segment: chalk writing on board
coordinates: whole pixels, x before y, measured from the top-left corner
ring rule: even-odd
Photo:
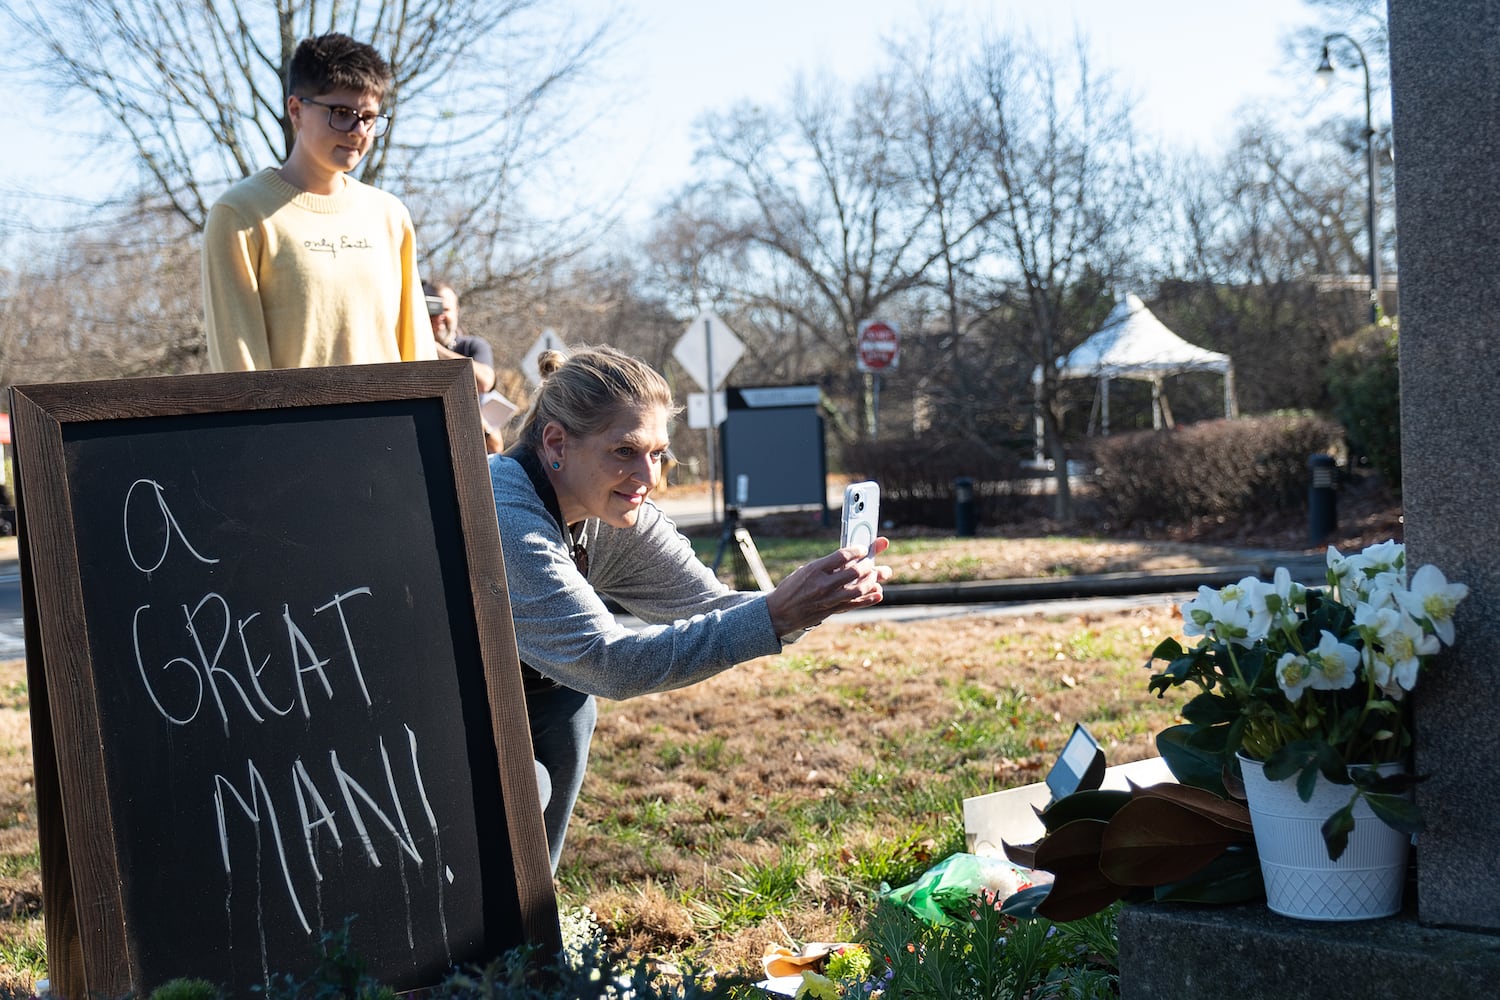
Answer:
[[[383,869],[393,854],[409,907],[406,866],[435,866],[443,941],[448,944],[444,886],[457,877],[442,861],[440,824],[420,769],[418,735],[410,723],[396,720],[389,735],[376,733],[357,760],[342,760],[336,748],[300,754],[285,772],[267,772],[234,741],[242,727],[255,728],[300,715],[299,739],[307,739],[314,714],[355,709],[362,718],[374,703],[361,662],[359,631],[346,608],[380,601],[372,586],[357,582],[309,608],[282,603],[275,615],[234,607],[234,595],[207,588],[195,602],[160,608],[146,601],[135,606],[130,625],[137,674],[153,708],[168,724],[185,727],[215,720],[224,737],[225,766],[212,769],[204,793],[213,803],[214,829],[205,830],[228,878],[239,861],[261,869],[265,841],[275,849],[271,862],[290,909],[305,933],[314,934],[304,901],[324,879],[319,850],[353,851],[373,870]],[[220,563],[195,546],[160,482],[140,477],[126,491],[122,506],[125,547],[132,565],[148,580]],[[159,642],[165,637],[183,637],[163,662],[144,653],[146,635]],[[412,826],[414,819],[430,832],[433,857],[424,854]],[[184,556],[172,560],[178,542]],[[257,902],[257,921],[267,915]]]
[[[197,551],[183,534],[166,502],[161,485],[155,481],[147,479],[137,479],[127,491],[124,503],[124,529],[126,549],[132,564],[143,573],[149,574],[162,565],[166,558],[174,532],[197,561],[209,564],[217,563],[219,559],[206,557]],[[161,517],[162,541],[161,550],[152,566],[143,566],[135,551],[132,540],[138,533],[139,524],[132,526],[131,501],[138,487],[148,487],[156,502],[156,510]]]

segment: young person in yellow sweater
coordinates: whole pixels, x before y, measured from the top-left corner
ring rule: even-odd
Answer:
[[[417,267],[414,228],[408,211],[396,197],[362,183],[349,175],[390,122],[381,109],[392,75],[386,62],[374,48],[336,32],[301,41],[294,54],[287,80],[287,108],[296,136],[285,164],[263,170],[233,185],[211,208],[205,228],[202,261],[209,367],[215,371],[305,367],[435,359],[436,353]]]

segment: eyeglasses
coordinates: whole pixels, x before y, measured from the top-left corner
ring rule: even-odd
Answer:
[[[387,131],[390,123],[390,115],[376,112],[360,112],[353,108],[341,105],[333,105],[313,99],[299,96],[299,101],[328,109],[328,125],[336,131],[347,133],[353,132],[358,125],[364,125],[367,133],[373,137],[379,137]]]

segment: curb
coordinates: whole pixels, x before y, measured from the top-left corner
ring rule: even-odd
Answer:
[[[1277,567],[1287,567],[1294,581],[1310,587],[1325,583],[1325,556],[1271,552],[1254,561],[1209,567],[1041,578],[898,584],[886,585],[882,605],[893,606],[1020,602],[1196,591],[1201,586],[1219,588],[1251,576],[1270,581]],[[0,579],[19,575],[18,561],[0,561]],[[606,602],[615,612],[621,610]]]
[[[1321,556],[1290,555],[1280,558],[1272,558],[1244,563],[1183,569],[1086,575],[1069,577],[939,583],[892,584],[885,587],[882,605],[951,604],[1032,601],[1196,591],[1201,586],[1220,588],[1250,576],[1271,580],[1278,566],[1286,566],[1295,582],[1309,587],[1325,583],[1325,558]]]

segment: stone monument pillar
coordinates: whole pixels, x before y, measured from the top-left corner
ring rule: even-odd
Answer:
[[[1390,36],[1398,246],[1403,483],[1408,570],[1429,562],[1471,588],[1456,617],[1458,645],[1423,676],[1416,692],[1416,770],[1432,776],[1416,791],[1429,828],[1418,840],[1418,921],[1432,925],[1500,932],[1500,670],[1500,0],[1390,0]]]
[[[1425,674],[1415,693],[1416,767],[1431,778],[1416,790],[1429,827],[1418,840],[1416,911],[1381,920],[1327,924],[1278,918],[1259,903],[1235,907],[1129,906],[1120,916],[1120,980],[1122,1000],[1189,1000],[1232,993],[1240,1000],[1379,996],[1388,1000],[1462,1000],[1493,995],[1500,980],[1500,708],[1500,189],[1500,0],[1390,0],[1390,50],[1396,163],[1403,483],[1408,569],[1431,563],[1471,588],[1456,617],[1458,644]]]

